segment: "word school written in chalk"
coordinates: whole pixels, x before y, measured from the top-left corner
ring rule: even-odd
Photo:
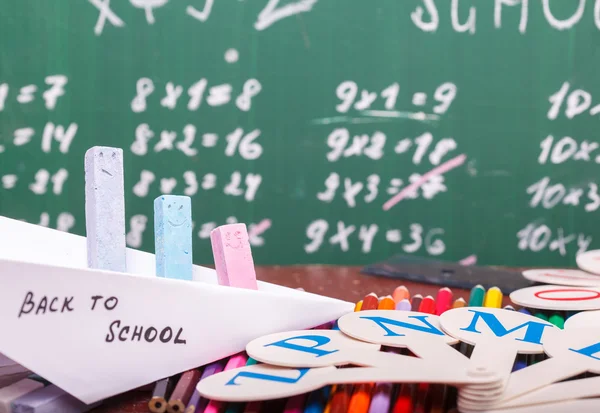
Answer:
[[[545,20],[551,28],[561,31],[569,30],[575,27],[586,18],[591,18],[596,26],[600,31],[600,0],[594,1],[592,11],[592,1],[582,0],[570,2],[559,2],[547,0],[530,1],[526,0],[495,0],[493,12],[493,26],[497,29],[509,28],[502,21],[505,15],[514,16],[517,12],[520,16],[518,30],[522,35],[527,32],[529,18],[536,19],[538,13],[542,13]],[[454,31],[458,33],[475,34],[479,21],[489,24],[490,20],[489,16],[480,16],[477,6],[478,2],[474,0],[452,0],[449,8],[444,6],[449,2],[445,0],[421,0],[421,4],[415,8],[410,17],[415,26],[425,32],[434,32],[438,29],[441,19],[449,19]],[[559,5],[568,4],[568,10],[558,7]],[[461,10],[459,14],[459,8],[465,10],[468,6],[468,14]],[[447,13],[447,17],[440,12]]]

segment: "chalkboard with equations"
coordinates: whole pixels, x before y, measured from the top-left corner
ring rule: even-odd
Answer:
[[[127,238],[128,246],[153,252],[153,199],[161,194],[180,194],[192,197],[195,263],[212,263],[209,234],[216,226],[233,222],[247,222],[256,264],[296,264],[313,263],[363,265],[400,253],[447,260],[518,266],[573,266],[576,253],[600,247],[599,207],[600,37],[600,0],[218,0],[89,0],[58,2],[24,0],[4,3],[0,17],[0,215],[85,235],[83,158],[87,148],[98,145],[124,148]]]

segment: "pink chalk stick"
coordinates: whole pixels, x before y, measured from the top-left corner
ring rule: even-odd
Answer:
[[[219,284],[222,285],[256,290],[258,288],[256,280],[256,275],[246,225],[241,223],[220,226],[211,231],[210,237],[218,280]]]

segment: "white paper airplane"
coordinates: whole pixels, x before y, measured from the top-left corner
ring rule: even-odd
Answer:
[[[353,310],[353,304],[310,294],[287,295],[276,292],[250,290],[209,284],[96,270],[71,268],[0,259],[0,327],[0,352],[63,389],[84,402],[89,404],[181,372],[213,362],[244,350],[248,342],[263,335],[284,331],[311,328],[335,319]]]
[[[194,282],[155,277],[155,255],[127,248],[127,273],[87,269],[87,238],[3,217],[0,219],[0,352],[88,404],[226,357],[244,350],[247,343],[265,334],[313,327],[336,319],[354,309],[351,303],[259,281],[257,290],[219,286],[215,270],[194,265]]]

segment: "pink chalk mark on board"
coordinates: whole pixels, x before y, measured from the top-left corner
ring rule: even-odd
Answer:
[[[477,256],[475,255],[471,255],[467,257],[466,257],[459,261],[459,265],[460,264],[464,266],[468,266],[476,264],[477,260]]]
[[[460,155],[451,159],[421,176],[418,180],[409,185],[396,194],[383,205],[383,210],[389,210],[403,199],[409,194],[419,188],[431,178],[431,177],[445,173],[463,164],[467,158],[465,154]]]
[[[250,237],[257,236],[263,233],[271,227],[272,223],[273,222],[269,219],[263,219],[262,221],[255,225],[252,229],[249,234]]]

